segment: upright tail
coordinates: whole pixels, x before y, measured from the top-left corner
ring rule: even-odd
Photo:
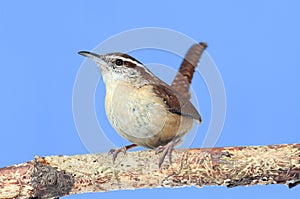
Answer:
[[[190,99],[190,94],[189,90],[190,86],[193,76],[194,72],[201,55],[207,47],[207,44],[203,42],[198,43],[200,44],[194,44],[188,51],[183,61],[182,62],[178,72],[176,76],[173,81],[171,86],[186,99]]]

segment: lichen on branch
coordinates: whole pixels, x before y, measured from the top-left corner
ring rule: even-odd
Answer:
[[[67,195],[82,193],[144,188],[172,187],[195,186],[200,187],[214,185],[233,187],[238,186],[262,184],[286,184],[290,188],[300,184],[300,144],[287,144],[283,145],[213,148],[184,149],[174,150],[172,158],[172,165],[166,160],[159,170],[158,163],[159,156],[153,150],[131,152],[124,155],[119,155],[114,165],[110,156],[107,154],[93,154],[69,156],[54,156],[40,157],[36,156],[34,160],[24,163],[3,168],[0,168],[0,198],[31,198],[35,197],[42,198],[57,197]]]

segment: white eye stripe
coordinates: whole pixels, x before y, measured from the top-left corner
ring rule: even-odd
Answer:
[[[115,56],[116,59],[120,59],[124,61],[130,62],[137,66],[145,68],[143,67],[145,66],[136,61],[128,58],[125,58],[121,56]]]
[[[150,70],[149,72],[149,69],[140,62],[134,58],[126,54],[120,53],[110,53],[105,55],[104,54],[104,59],[105,58],[110,61],[108,62],[117,61],[115,60],[120,59],[124,62],[132,63],[133,65],[137,66],[141,69],[143,69],[143,71],[151,76],[153,76],[153,72],[152,74]],[[131,68],[130,66],[129,68]]]

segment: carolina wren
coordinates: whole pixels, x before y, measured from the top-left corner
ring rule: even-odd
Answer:
[[[149,69],[136,59],[124,53],[111,53],[100,55],[92,52],[80,51],[79,54],[89,58],[96,62],[99,67],[106,88],[105,107],[107,117],[114,129],[124,138],[134,144],[117,149],[113,149],[109,152],[113,154],[113,162],[120,151],[125,151],[138,145],[144,147],[157,150],[162,153],[159,162],[159,168],[167,154],[171,160],[171,153],[175,145],[179,143],[184,135],[192,128],[194,120],[201,122],[201,116],[190,101],[189,89],[189,85],[199,58],[202,52],[206,48],[206,44],[201,43],[196,46],[198,49],[195,56],[190,55],[190,57],[194,57],[192,69],[186,59],[182,64],[181,69],[174,80],[171,87],[152,73]],[[193,53],[192,47],[189,52]]]

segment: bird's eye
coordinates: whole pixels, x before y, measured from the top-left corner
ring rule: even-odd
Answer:
[[[117,59],[115,62],[116,65],[119,66],[123,65],[123,60],[121,59]]]

